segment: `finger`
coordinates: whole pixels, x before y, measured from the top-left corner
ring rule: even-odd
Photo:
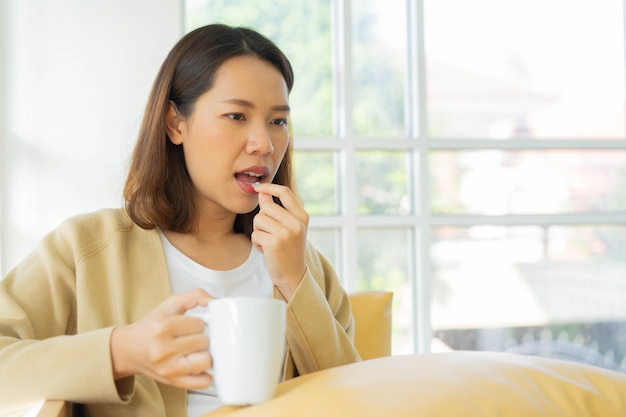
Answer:
[[[271,194],[265,193],[259,193],[258,197],[259,199],[259,204],[260,208],[262,208],[268,203],[273,203],[273,200]]]
[[[193,368],[197,366],[195,362],[197,359],[190,357],[178,356],[175,361],[171,362],[169,369],[161,369],[160,371],[151,376],[158,381],[169,385],[173,385],[182,388],[191,389],[193,388],[198,389],[207,388],[210,384],[212,380],[212,376],[207,372]]]
[[[289,211],[294,211],[302,208],[302,205],[293,192],[288,187],[276,184],[270,184],[264,183],[257,187],[256,189],[259,194],[259,202],[260,206],[268,202],[273,202],[271,198],[267,198],[263,195],[268,194],[278,198],[285,209]]]
[[[264,249],[266,247],[271,250],[270,244],[275,240],[272,235],[265,231],[261,230],[254,230],[251,236],[251,240],[254,245],[263,253],[265,252]]]
[[[207,350],[200,352],[194,352],[189,354],[182,357],[184,365],[184,368],[181,367],[185,373],[190,375],[194,375],[206,372],[212,365],[211,357]]]
[[[156,326],[159,335],[163,339],[171,338],[180,345],[181,350],[185,348],[184,342],[191,343],[195,340],[202,342],[206,339],[207,343],[209,338],[204,332],[206,326],[202,320],[196,317],[180,316],[171,316],[163,319],[163,322]],[[199,339],[193,339],[188,340],[183,338],[190,336],[188,337],[195,336]]]
[[[156,309],[160,310],[164,315],[183,315],[186,311],[199,306],[207,306],[212,297],[202,289],[196,289],[173,295],[169,297]]]
[[[254,246],[259,252],[263,254],[264,252],[263,246],[260,244],[254,241],[252,242]]]
[[[289,224],[289,220],[293,217],[296,221],[301,223],[306,227],[309,222],[309,216],[300,202],[288,187],[275,184],[262,184],[256,189],[259,194],[259,200],[260,214],[264,213],[276,219],[282,224]],[[274,202],[272,196],[277,197],[280,201],[280,205]]]
[[[254,225],[268,230],[277,225],[282,225],[294,231],[302,230],[302,226],[307,227],[309,219],[308,213],[301,208],[296,211],[289,211],[282,207],[276,204],[265,204],[264,206],[254,218]]]
[[[161,324],[161,333],[165,334],[170,333],[173,337],[177,337],[196,334],[202,334],[206,326],[203,320],[197,317],[182,315],[174,315],[163,318]]]
[[[164,338],[148,345],[146,359],[153,365],[158,366],[172,360],[177,357],[191,353],[204,351],[208,349],[208,337],[202,333],[179,336],[174,336],[170,338]]]
[[[307,228],[307,223],[291,214],[285,214],[284,209],[281,215],[275,215],[270,212],[265,213],[261,212],[256,215],[253,220],[253,232],[265,232],[280,240],[286,240],[300,239],[306,236]]]
[[[281,216],[273,216],[272,213],[260,212],[254,217],[253,222],[253,230],[258,230],[268,232],[275,230],[282,224],[275,218]]]
[[[170,385],[175,385],[181,388],[188,389],[204,389],[209,387],[212,380],[212,376],[207,373],[203,372],[198,374],[190,375],[189,374],[180,376],[174,381],[169,382]]]
[[[200,332],[179,334],[183,331],[178,331],[179,335],[175,336],[171,342],[171,346],[170,350],[172,355],[177,355],[181,354],[185,355],[197,352],[208,352],[209,342],[208,336],[201,329]]]
[[[184,375],[186,370],[188,374],[193,375],[194,373],[193,366],[190,360],[189,355],[185,355],[181,357],[181,359],[183,363],[183,369],[181,373],[182,374]]]

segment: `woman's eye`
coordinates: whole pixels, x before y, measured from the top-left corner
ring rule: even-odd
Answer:
[[[288,122],[287,119],[283,118],[278,118],[280,119],[276,119],[272,120],[272,124],[282,126],[286,126]]]
[[[233,120],[237,121],[241,121],[245,120],[245,118],[243,114],[239,113],[230,113],[226,116]]]

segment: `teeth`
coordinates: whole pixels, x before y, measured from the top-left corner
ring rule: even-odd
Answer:
[[[259,178],[263,177],[262,176],[262,174],[260,174],[252,172],[244,172],[244,174],[252,176]]]

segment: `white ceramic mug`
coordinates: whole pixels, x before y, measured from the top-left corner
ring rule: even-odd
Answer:
[[[213,369],[209,371],[213,376],[218,395],[224,405],[244,405],[257,404],[272,399],[281,376],[285,347],[286,305],[283,301],[269,298],[251,297],[233,297],[210,300],[207,313],[192,314],[202,319],[209,326],[206,330],[209,337],[209,349],[213,362]]]

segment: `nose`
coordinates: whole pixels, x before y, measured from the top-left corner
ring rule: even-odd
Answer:
[[[246,146],[247,153],[254,154],[268,155],[273,153],[274,149],[271,136],[269,130],[267,126],[256,126],[251,129]]]

